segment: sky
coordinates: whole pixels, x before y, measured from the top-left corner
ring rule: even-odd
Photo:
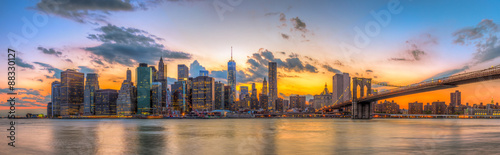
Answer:
[[[50,99],[50,83],[59,79],[61,70],[76,69],[85,73],[98,72],[101,89],[119,89],[128,68],[132,70],[133,78],[139,62],[157,66],[160,57],[165,58],[169,83],[175,82],[178,64],[188,65],[192,77],[196,77],[199,70],[206,69],[218,81],[226,82],[227,72],[227,63],[231,58],[231,46],[237,66],[237,86],[250,86],[255,82],[260,94],[263,78],[267,76],[267,61],[278,61],[278,92],[285,100],[291,95],[306,95],[308,99],[322,92],[325,85],[332,91],[332,76],[345,71],[353,77],[371,78],[375,82],[402,86],[461,73],[483,69],[500,64],[500,47],[499,34],[500,14],[498,10],[499,1],[425,0],[420,1],[406,0],[395,1],[383,0],[362,0],[358,1],[336,0],[205,0],[168,0],[132,1],[111,0],[105,1],[91,0],[87,1],[67,0],[31,0],[21,1],[8,0],[1,1],[0,10],[0,48],[6,50],[10,48],[16,50],[16,88],[19,93],[16,107],[20,113],[26,112],[45,113],[45,108]],[[460,86],[455,88],[404,96],[391,99],[400,104],[402,108],[407,108],[408,103],[417,101],[427,103],[439,100],[449,103],[449,93],[458,90],[462,92],[462,102],[473,104],[483,102],[500,101],[500,80],[494,80]],[[0,116],[4,116],[8,107],[7,78],[0,78]],[[7,77],[7,63],[3,63],[0,70],[3,77]],[[392,87],[373,86],[378,90],[395,89]],[[7,60],[7,54],[1,54],[0,58]]]

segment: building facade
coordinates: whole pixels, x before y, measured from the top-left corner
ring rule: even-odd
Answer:
[[[81,73],[76,70],[70,69],[67,70],[62,72],[61,73],[61,83],[60,96],[61,100],[60,111],[61,115],[65,116],[72,115],[79,115],[83,113],[84,88],[84,73]]]
[[[193,102],[193,110],[200,111],[210,111],[216,108],[214,107],[215,97],[215,83],[214,78],[206,76],[199,76],[193,79],[193,89],[192,87],[193,94],[192,98]]]
[[[98,74],[94,73],[87,73],[85,85],[84,96],[84,115],[95,115],[95,91],[100,89],[99,88]]]
[[[149,115],[151,112],[151,98],[150,100],[151,95],[150,94],[153,80],[152,77],[152,68],[148,67],[146,63],[140,63],[136,70],[136,74],[137,92],[137,114],[145,115]]]
[[[269,62],[268,64],[268,68],[269,86],[269,99],[268,97],[269,102],[268,106],[268,110],[273,111],[275,110],[276,106],[276,104],[275,104],[278,97],[277,77],[277,63],[275,62]]]
[[[96,108],[95,113],[96,111],[96,115],[116,115],[116,109],[118,94],[117,90],[109,89],[104,89],[100,90],[97,90],[96,93],[96,97],[95,101]]]

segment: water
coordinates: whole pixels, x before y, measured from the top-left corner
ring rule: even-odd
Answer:
[[[173,119],[167,120],[161,119],[155,120],[121,119],[60,120],[42,119],[28,119],[24,120],[16,120],[16,149],[7,145],[8,138],[1,138],[0,154],[138,154],[472,154],[500,154],[500,120],[492,119],[384,119],[362,120],[340,119],[200,119]],[[7,124],[11,120],[1,119],[2,128],[8,128]],[[1,129],[4,136],[8,134],[5,129]]]

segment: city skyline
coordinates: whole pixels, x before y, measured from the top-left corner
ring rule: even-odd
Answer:
[[[493,43],[493,50],[479,49],[467,44],[476,40],[466,37],[468,30],[484,29],[482,39],[488,39],[488,34],[496,36],[498,31],[488,30],[489,26],[498,27],[499,16],[491,13],[493,10],[490,5],[476,3],[468,5],[471,9],[461,13],[451,10],[458,15],[444,21],[441,16],[415,15],[411,12],[419,8],[419,2],[401,1],[402,12],[393,15],[388,26],[384,26],[379,35],[372,37],[370,45],[361,49],[362,54],[350,55],[338,48],[343,43],[353,44],[356,34],[353,28],[357,26],[362,28],[368,23],[375,20],[370,11],[379,13],[385,9],[387,2],[377,1],[360,8],[362,13],[356,13],[348,18],[334,18],[336,13],[350,12],[334,6],[337,10],[318,17],[312,13],[310,7],[318,7],[317,3],[312,2],[301,5],[300,1],[281,2],[287,3],[288,7],[256,7],[267,3],[263,1],[246,1],[234,7],[234,11],[225,13],[222,20],[207,2],[165,2],[146,10],[134,9],[130,11],[111,11],[109,23],[102,23],[88,16],[80,20],[76,17],[65,16],[59,12],[49,12],[48,25],[39,28],[39,34],[15,50],[20,52],[18,59],[18,91],[22,92],[19,109],[44,109],[51,97],[51,83],[58,79],[57,75],[69,68],[77,69],[84,73],[96,72],[99,76],[101,89],[109,89],[120,90],[127,68],[133,68],[142,63],[149,65],[157,64],[160,58],[164,58],[168,85],[176,81],[177,65],[184,64],[196,74],[186,77],[197,77],[199,70],[208,70],[210,76],[227,84],[228,66],[224,63],[230,60],[230,46],[234,47],[234,60],[236,67],[235,86],[238,92],[241,85],[249,87],[255,82],[259,94],[264,77],[271,81],[267,76],[268,60],[278,60],[277,95],[286,99],[293,95],[306,95],[308,100],[324,91],[324,83],[332,87],[332,77],[337,73],[344,72],[353,77],[365,77],[395,85],[406,85],[445,75],[467,72],[498,65],[498,43]],[[462,93],[462,104],[486,102],[493,100],[500,101],[496,88],[500,87],[498,79],[444,90],[392,98],[404,107],[408,107],[408,103],[417,101],[425,103],[440,100],[450,104],[449,93],[459,89]],[[19,3],[3,10],[17,9],[18,15],[1,18],[20,23],[23,16],[30,17],[42,8],[35,8],[44,1]],[[181,18],[168,16],[169,21],[160,21],[157,25],[150,22],[160,18],[172,6],[176,12],[181,8],[195,9],[200,8],[199,12],[185,11],[187,17],[198,19],[198,21],[184,22]],[[119,46],[124,47],[132,47],[150,52],[144,56],[116,51],[111,56],[101,49],[113,49]],[[204,32],[188,25],[197,25],[197,22],[206,22],[208,30],[212,30],[220,34]],[[475,7],[481,7],[483,11],[463,20],[458,18]],[[20,34],[21,24],[17,27],[9,27],[0,31],[5,36],[11,32]],[[252,29],[246,25],[249,21],[238,24],[243,18],[263,25]],[[432,19],[421,23],[414,23],[403,18],[413,19],[421,16]],[[146,24],[134,24],[118,19],[127,16]],[[343,21],[342,23],[320,22],[327,17]],[[1,110],[6,110],[6,94],[1,94],[2,103]],[[329,2],[328,6],[353,4],[346,2]],[[167,22],[179,22],[186,27],[176,26]],[[243,29],[227,28],[231,25],[242,26]],[[390,87],[374,86],[374,89],[390,89]],[[136,72],[133,72],[131,81],[136,81]],[[155,15],[145,20],[140,19],[150,14]],[[3,38],[1,42],[12,43],[9,39]],[[436,12],[438,8],[428,8],[430,12]],[[166,24],[167,28],[157,28],[161,24]],[[454,3],[451,8],[462,8]],[[193,37],[195,33],[201,34],[199,38]],[[247,34],[244,38],[234,34]],[[114,38],[116,34],[121,34],[121,38]],[[212,21],[200,19],[211,17]],[[207,13],[200,18],[198,13]],[[346,29],[347,34],[338,32]],[[2,44],[6,48],[13,45]],[[25,9],[34,6],[35,10]],[[441,24],[449,26],[442,29]],[[473,3],[465,0],[461,3]],[[217,41],[212,41],[211,37],[215,37]],[[138,15],[130,15],[134,11]]]

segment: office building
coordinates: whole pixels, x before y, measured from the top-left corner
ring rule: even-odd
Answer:
[[[227,64],[228,70],[228,74],[227,78],[228,84],[231,88],[231,93],[229,99],[229,103],[233,104],[235,102],[236,98],[236,87],[237,83],[236,78],[237,71],[236,70],[236,63],[233,59],[232,46],[231,48],[231,59]]]
[[[140,63],[138,68],[137,66],[136,70],[136,74],[137,92],[137,114],[145,115],[149,115],[151,112],[151,94],[150,96],[152,84],[152,68],[148,67],[149,66],[145,63]]]
[[[62,71],[61,74],[61,87],[60,91],[61,103],[60,107],[61,111],[61,115],[65,116],[72,115],[81,115],[83,112],[84,90],[84,73],[81,73],[76,70],[70,69],[65,70],[67,71]]]
[[[98,90],[99,90],[99,86],[98,75],[95,73],[87,73],[85,86],[84,95],[84,115],[95,115],[95,91]]]
[[[61,92],[60,94],[61,87],[61,83],[58,81],[53,81],[51,85],[51,92],[52,112],[52,116],[50,117],[56,117],[60,116],[61,112],[60,114],[61,96]]]
[[[183,64],[179,64],[178,67],[178,81],[186,81],[189,77],[189,68],[187,66]]]
[[[117,90],[109,89],[103,89],[101,90],[97,90],[96,92],[95,105],[96,107],[95,112],[96,114],[94,115],[116,115],[116,109],[118,94]]]
[[[224,109],[225,103],[225,95],[224,90],[225,85],[222,82],[218,81],[219,82],[215,82],[214,86],[215,91],[214,98],[214,110]]]
[[[214,109],[215,95],[215,83],[214,78],[206,76],[199,76],[193,79],[192,96],[192,110],[195,111],[210,111]]]
[[[302,110],[304,110],[306,107],[306,98],[305,96],[293,95],[294,96],[290,96],[290,108],[296,108]]]
[[[418,103],[417,101],[413,103],[409,103],[408,106],[408,114],[423,114],[423,103]]]
[[[270,104],[268,106],[269,110],[273,111],[276,106],[275,104],[278,97],[277,77],[277,63],[275,62],[269,62],[268,67],[269,86],[269,102]]]

